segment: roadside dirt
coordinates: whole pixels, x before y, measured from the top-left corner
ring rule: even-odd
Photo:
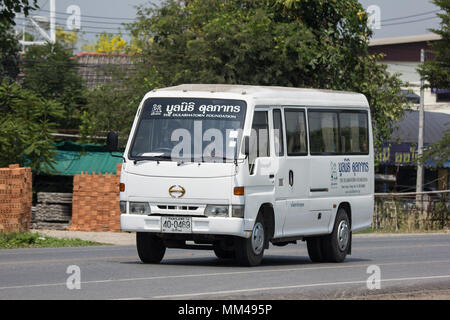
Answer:
[[[221,300],[307,300],[450,300],[450,282],[439,283],[420,285],[416,285],[401,287],[391,287],[384,289],[372,291],[360,288],[331,290],[320,289],[312,291],[289,293],[264,293],[245,295],[215,296],[211,296],[206,299]]]
[[[373,295],[366,297],[358,298],[364,300],[450,300],[450,290],[435,290],[433,291],[423,291],[404,293],[397,293],[387,294]]]

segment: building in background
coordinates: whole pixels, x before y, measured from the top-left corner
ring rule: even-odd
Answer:
[[[420,86],[420,76],[417,70],[420,64],[420,53],[422,48],[426,51],[425,60],[433,59],[433,55],[430,52],[432,43],[436,41],[441,41],[438,35],[432,33],[430,34],[380,39],[374,39],[370,41],[369,50],[372,53],[383,53],[385,56],[382,62],[386,64],[390,73],[399,73],[401,80],[409,83],[409,86],[405,88],[405,91],[410,90],[415,94],[408,95],[414,104],[414,108],[418,108],[419,104]],[[450,92],[449,88],[426,88],[424,97],[425,111],[445,113],[450,114]]]
[[[77,62],[79,66],[78,71],[79,74],[83,79],[89,89],[93,89],[113,80],[114,73],[120,73],[121,77],[115,77],[118,79],[126,80],[130,74],[136,71],[136,67],[132,59],[130,54],[111,54],[101,53],[81,52],[74,57],[73,57]]]
[[[417,168],[415,163],[417,156],[417,146],[419,111],[407,111],[403,119],[395,124],[395,129],[389,141],[385,142],[381,152],[377,154],[376,159],[378,164],[376,170],[376,192],[415,192],[416,186],[416,176]],[[424,191],[448,190],[450,182],[450,160],[438,167],[434,161],[425,162]],[[425,112],[424,135],[424,146],[434,144],[442,138],[443,134],[450,126],[450,114],[446,113],[432,112]]]

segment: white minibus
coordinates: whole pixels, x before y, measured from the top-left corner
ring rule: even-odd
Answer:
[[[186,84],[152,91],[146,94],[138,109],[123,156],[123,166],[120,179],[121,230],[135,233],[138,254],[143,263],[160,263],[167,248],[212,249],[220,259],[234,259],[241,265],[254,266],[260,264],[269,245],[282,246],[302,240],[306,242],[310,259],[315,262],[342,262],[351,251],[353,232],[369,227],[372,220],[374,200],[374,156],[370,110],[366,96],[356,93],[324,90],[258,86]],[[118,135],[113,131],[108,134],[108,149],[112,152],[117,149]]]

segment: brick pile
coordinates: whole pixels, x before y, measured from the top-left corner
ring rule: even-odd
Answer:
[[[109,174],[82,173],[74,176],[72,208],[72,224],[69,230],[74,231],[112,231],[116,232],[120,231],[120,218],[119,195],[120,174],[121,164],[117,164],[117,175]]]
[[[70,226],[72,213],[72,193],[60,193],[38,192],[37,195],[37,205],[32,208],[32,212],[31,227],[34,229],[44,229],[65,230]]]
[[[32,199],[32,174],[30,168],[20,168],[18,164],[8,166],[10,168],[0,168],[0,232],[4,233],[11,232],[15,232],[28,231],[30,227]]]

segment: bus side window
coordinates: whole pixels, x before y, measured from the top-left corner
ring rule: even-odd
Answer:
[[[329,155],[340,153],[338,119],[338,113],[333,111],[316,111],[312,110],[308,111],[310,144],[310,150],[312,155],[320,155],[324,154]]]
[[[287,152],[288,156],[298,156],[307,155],[306,127],[305,114],[303,110],[298,110],[291,109],[285,110],[286,132],[287,148]]]
[[[368,154],[369,151],[368,146],[368,112],[348,111],[339,113],[339,118],[341,137],[341,153],[348,154]]]
[[[281,111],[280,109],[274,109],[273,112],[273,120],[274,134],[275,150],[276,156],[281,157],[279,156],[284,156],[284,151],[283,128],[282,118]]]
[[[256,158],[261,157],[268,157],[270,154],[269,136],[268,117],[268,111],[255,111],[253,121],[250,139],[250,153],[248,158],[249,160],[249,168],[250,174],[254,174],[254,167]]]

